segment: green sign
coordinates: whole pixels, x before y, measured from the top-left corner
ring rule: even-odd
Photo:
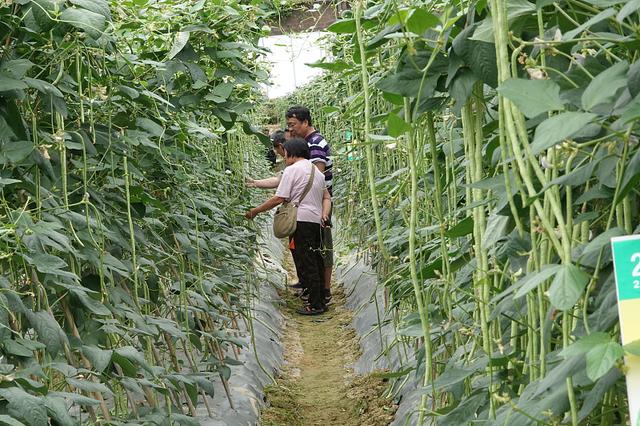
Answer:
[[[618,295],[619,300],[623,300],[640,299],[640,235],[631,235],[633,236],[616,237],[611,240]]]

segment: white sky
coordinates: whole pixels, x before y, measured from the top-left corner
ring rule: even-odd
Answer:
[[[326,55],[326,51],[319,46],[318,39],[326,33],[320,32],[308,32],[306,33],[290,34],[265,37],[260,40],[260,45],[269,49],[271,53],[267,54],[265,60],[271,65],[270,78],[272,85],[266,88],[268,98],[277,98],[291,93],[298,87],[302,86],[321,73],[321,69],[308,67],[304,64],[316,62]]]

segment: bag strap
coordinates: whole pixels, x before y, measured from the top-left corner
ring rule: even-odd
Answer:
[[[307,195],[311,188],[313,183],[315,169],[314,171],[315,166],[311,162],[311,171],[309,179],[303,192],[296,206],[296,207],[300,205],[305,197]]]

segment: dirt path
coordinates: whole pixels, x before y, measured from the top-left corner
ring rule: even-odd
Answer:
[[[334,285],[333,302],[328,312],[319,316],[299,316],[294,311],[302,304],[290,289],[282,294],[285,304],[283,311],[286,319],[284,340],[285,348],[285,364],[277,385],[268,387],[266,396],[268,405],[261,417],[263,426],[285,426],[334,425],[338,426],[387,425],[393,418],[394,407],[391,401],[382,397],[386,384],[380,379],[372,376],[364,377],[355,376],[350,367],[359,355],[354,331],[350,328],[351,314],[344,306],[344,296],[339,286]],[[289,271],[290,282],[295,281],[295,276],[291,271],[290,259],[286,266]]]

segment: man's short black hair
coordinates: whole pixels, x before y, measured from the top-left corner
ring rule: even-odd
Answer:
[[[286,141],[285,135],[285,131],[283,130],[277,130],[271,134],[271,140],[273,144],[274,147],[278,147],[276,146],[281,145]]]
[[[294,157],[308,159],[310,158],[309,146],[305,140],[300,138],[294,138],[289,140],[284,143],[284,148],[288,157]]]
[[[302,122],[307,121],[308,125],[312,127],[312,120],[311,116],[310,111],[307,107],[301,106],[295,106],[288,109],[286,113],[286,118],[295,118]]]

